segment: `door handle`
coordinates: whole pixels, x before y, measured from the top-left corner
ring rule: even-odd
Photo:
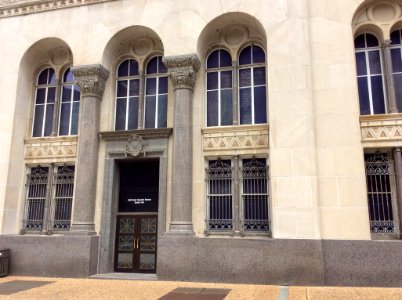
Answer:
[[[137,249],[139,249],[139,238],[137,238]]]

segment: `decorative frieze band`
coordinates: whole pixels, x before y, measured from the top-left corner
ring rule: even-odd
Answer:
[[[223,128],[215,128],[211,129],[207,128],[203,130],[203,151],[241,150],[269,149],[269,135],[267,125],[264,126],[242,126]]]
[[[0,18],[12,17],[13,16],[23,15],[41,12],[46,11],[66,8],[71,7],[108,2],[115,1],[117,0],[0,0]]]
[[[75,158],[77,154],[77,137],[65,139],[66,138],[58,139],[39,139],[27,140],[25,143],[25,160],[47,159],[62,158],[60,159],[69,158]]]
[[[360,119],[362,140],[363,144],[378,144],[378,146],[384,146],[384,143],[391,145],[396,142],[398,142],[398,146],[402,140],[402,114],[391,114],[387,115],[367,116],[362,116]]]
[[[172,81],[174,89],[193,89],[196,80],[196,76],[198,71],[200,67],[200,62],[198,58],[194,53],[189,55],[163,57],[163,62],[168,69],[168,74]]]
[[[73,73],[77,84],[79,85],[81,94],[84,97],[96,97],[101,99],[105,88],[105,83],[109,75],[109,71],[101,65],[83,65],[81,66],[76,66],[71,69]]]

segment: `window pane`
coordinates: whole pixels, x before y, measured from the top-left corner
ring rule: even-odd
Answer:
[[[74,102],[73,105],[72,117],[71,124],[71,135],[76,135],[78,132],[78,126],[79,108],[79,102]]]
[[[223,126],[226,125],[232,125],[233,121],[233,114],[232,95],[232,91],[231,89],[229,90],[225,90],[221,91],[221,124],[219,124]]]
[[[80,89],[78,85],[74,85],[74,93],[73,100],[75,101],[79,101],[80,99]]]
[[[48,88],[47,101],[49,103],[53,103],[55,102],[55,98],[56,88],[54,87],[50,87]]]
[[[232,86],[232,71],[222,71],[221,74],[221,88],[231,88]]]
[[[48,72],[49,69],[47,69],[43,70],[39,75],[38,80],[38,85],[45,85],[47,84]]]
[[[251,100],[251,88],[241,88],[240,91],[240,101],[239,105],[240,109],[240,124],[252,124]]]
[[[259,47],[258,46],[254,46],[252,47],[253,53],[253,63],[260,63],[265,62],[265,54],[263,50]]]
[[[46,108],[46,114],[45,125],[44,136],[50,136],[50,135],[52,131],[53,116],[54,110],[54,104],[48,104]]]
[[[159,94],[165,94],[169,91],[167,90],[168,88],[168,78],[166,77],[159,77]]]
[[[62,87],[62,102],[69,102],[71,101],[71,97],[72,87],[71,85],[66,85]]]
[[[209,55],[207,62],[207,68],[217,68],[219,65],[219,50],[217,50],[213,52]]]
[[[158,64],[157,57],[152,58],[148,63],[147,66],[147,74],[156,74],[157,72],[157,68]]]
[[[228,67],[232,65],[231,57],[229,53],[228,52],[224,50],[220,50],[220,67]]]
[[[155,95],[156,93],[156,78],[147,78],[146,81],[146,95]]]
[[[126,115],[126,99],[117,99],[116,104],[116,114],[115,129],[118,130],[123,130],[125,129]]]
[[[130,80],[129,83],[130,87],[129,85],[129,96],[138,96],[139,94],[139,80],[137,79],[133,79],[135,80]]]
[[[373,106],[374,110],[374,114],[380,114],[385,113],[384,95],[383,90],[382,76],[374,76],[372,77],[371,78],[372,92]]]
[[[397,49],[391,49],[391,53],[392,63],[393,72],[402,72],[402,66],[401,53],[401,49],[399,48]]]
[[[218,124],[218,91],[211,91],[207,92],[207,126],[217,126]]]
[[[402,74],[394,74],[393,76],[394,80],[395,90],[395,94],[397,103],[398,111],[401,112],[402,112]]]
[[[373,35],[369,34],[366,34],[366,37],[367,47],[375,47],[379,45],[377,38]]]
[[[381,69],[380,52],[377,50],[373,51],[369,51],[368,56],[369,54],[369,65],[371,74],[380,74],[382,73]]]
[[[118,81],[117,82],[117,97],[127,97],[127,80],[120,80]]]
[[[41,104],[45,103],[46,93],[46,88],[37,88],[36,100],[36,104]]]
[[[258,67],[260,68],[255,68],[253,69],[253,73],[254,85],[265,85],[266,81],[265,80],[265,67]]]
[[[118,71],[118,77],[123,77],[128,76],[129,62],[129,60],[126,60],[120,64]]]
[[[146,97],[145,112],[145,128],[155,128],[155,118],[156,100],[156,96],[148,96]]]
[[[54,85],[52,84],[56,84],[56,80],[55,71],[53,69],[49,69],[49,72],[48,83]]]
[[[60,113],[60,123],[59,134],[62,135],[68,135],[69,133],[70,112],[70,103],[62,103]]]
[[[265,123],[267,122],[266,107],[266,88],[265,86],[261,86],[259,87],[255,87],[254,90],[254,113],[255,119],[254,123],[256,124]]]
[[[239,59],[239,63],[240,65],[249,64],[251,63],[251,46],[249,46],[242,50],[242,52],[240,54]]]
[[[368,88],[368,84],[366,76],[361,78],[358,78],[358,88],[359,96],[360,110],[360,114],[363,115],[367,115],[371,113],[370,110],[370,106]]]
[[[207,73],[207,90],[219,89],[218,88],[218,72],[211,72]]]
[[[33,129],[33,137],[38,137],[42,136],[42,129],[44,110],[44,106],[42,105],[36,105],[35,108],[35,113]]]
[[[358,76],[363,75],[367,75],[366,57],[366,55],[364,52],[360,52],[355,54],[356,58],[356,62],[357,74]]]
[[[139,74],[138,71],[138,64],[136,60],[131,60],[133,59],[129,60],[129,75],[131,76],[135,76]]]
[[[158,98],[158,122],[157,127],[159,128],[163,128],[167,127],[167,95],[160,95]]]
[[[128,121],[128,130],[131,129],[136,129],[138,126],[138,108],[139,102],[138,97],[130,97],[129,102]]]
[[[400,30],[397,30],[391,33],[391,44],[395,45],[396,44],[401,44],[400,34]]]
[[[361,48],[365,48],[365,38],[364,34],[359,35],[354,41],[355,47],[357,49]]]
[[[245,69],[240,69],[239,72],[239,86],[242,87],[250,86],[251,84],[251,69],[249,68]]]
[[[63,80],[64,83],[72,83],[74,81],[74,77],[72,72],[71,71],[69,67],[64,73]]]
[[[159,73],[164,74],[162,73],[167,73],[167,69],[162,60],[162,57],[160,56],[159,55],[158,60]]]

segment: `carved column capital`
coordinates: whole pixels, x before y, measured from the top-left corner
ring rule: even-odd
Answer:
[[[78,84],[80,88],[81,95],[84,97],[96,97],[101,99],[105,88],[105,83],[109,75],[109,71],[99,64],[94,65],[88,65],[76,66],[71,69],[74,75],[76,84]]]
[[[196,80],[196,76],[198,71],[200,67],[200,62],[198,58],[194,53],[189,55],[163,57],[162,61],[168,69],[168,74],[172,81],[175,90],[178,89],[190,89],[192,90]]]

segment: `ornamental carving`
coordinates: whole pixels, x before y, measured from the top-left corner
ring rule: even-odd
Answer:
[[[146,141],[144,141],[142,137],[138,135],[132,135],[127,142],[126,147],[126,155],[137,156],[145,152],[146,145]]]
[[[31,140],[26,142],[25,147],[25,159],[28,160],[42,159],[65,158],[75,158],[77,151],[77,139],[63,141],[59,140],[50,140],[46,141],[40,140],[41,141]]]
[[[61,9],[71,7],[86,5],[101,3],[106,2],[115,1],[117,0],[0,0],[0,18],[12,17],[13,16],[23,15],[45,11]]]
[[[383,145],[385,142],[391,146],[394,144],[399,145],[402,140],[402,114],[393,114],[391,115],[385,115],[363,116],[360,119],[361,132],[362,138],[362,142],[365,144],[379,144]]]
[[[200,67],[200,62],[198,58],[195,54],[190,54],[190,55],[163,57],[162,61],[168,69],[168,75],[171,79],[174,87],[174,89],[193,89],[196,80],[196,76],[198,71]]]
[[[80,88],[81,95],[84,97],[96,97],[101,99],[105,88],[105,83],[109,75],[109,71],[101,65],[85,65],[81,66],[78,66],[71,68],[74,75],[76,84],[78,84]]]

